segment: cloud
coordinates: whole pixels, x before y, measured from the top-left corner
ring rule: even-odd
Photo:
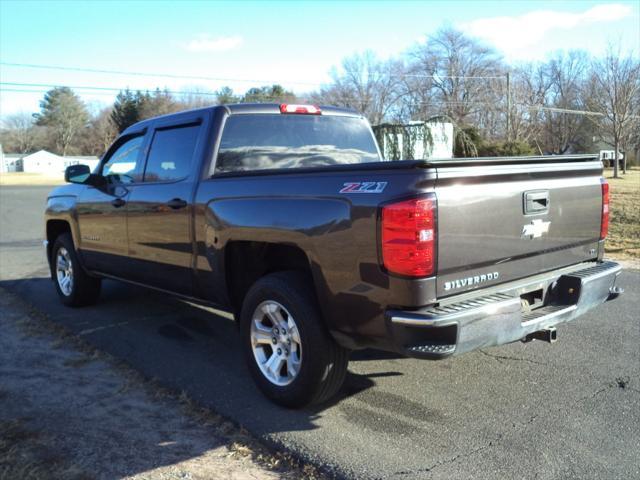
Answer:
[[[185,49],[192,52],[220,52],[234,49],[243,44],[243,38],[237,35],[233,36],[212,38],[209,34],[201,34],[196,36],[193,40],[184,45]]]
[[[633,13],[630,5],[612,3],[597,5],[583,12],[571,12],[552,10],[537,10],[518,16],[503,16],[477,19],[460,25],[463,30],[471,35],[486,40],[509,55],[535,45],[542,41],[552,30],[567,30],[597,23],[612,22],[623,19]]]

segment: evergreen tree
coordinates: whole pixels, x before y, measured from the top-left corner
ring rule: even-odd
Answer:
[[[111,115],[111,119],[120,134],[122,132],[127,128],[140,120],[140,98],[141,94],[139,91],[134,95],[128,88],[124,92],[122,90],[116,98]]]
[[[34,115],[37,125],[48,127],[53,136],[56,153],[66,155],[73,143],[78,133],[86,127],[89,118],[88,113],[84,104],[76,94],[69,87],[57,87],[50,90],[45,94],[44,99],[40,102],[41,112]]]
[[[233,90],[229,86],[224,86],[214,93],[216,93],[217,102],[219,105],[236,103],[240,100],[238,96],[234,94]]]
[[[157,88],[152,95],[148,92],[143,93],[137,92],[136,97],[140,119],[150,118],[175,112],[184,108],[179,104],[167,90],[161,90]]]
[[[275,84],[270,86],[256,87],[249,89],[245,94],[242,100],[245,103],[267,103],[290,102],[295,101],[296,97],[294,93],[286,90],[280,85]]]

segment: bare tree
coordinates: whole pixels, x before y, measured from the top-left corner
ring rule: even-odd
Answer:
[[[614,177],[618,177],[619,164],[617,157],[621,148],[626,153],[631,144],[632,139],[640,127],[640,110],[638,101],[640,88],[640,60],[630,53],[625,56],[621,54],[619,47],[610,46],[604,57],[593,62],[590,86],[591,94],[589,98],[590,109],[603,113],[599,123],[602,129],[603,140],[613,145],[614,149]],[[626,174],[626,161],[622,166]]]
[[[373,125],[379,124],[394,117],[394,109],[399,108],[399,101],[405,92],[403,78],[403,63],[399,60],[380,61],[372,52],[368,51],[344,59],[340,70],[334,69],[331,73],[333,84],[327,87],[322,88],[319,93],[312,95],[312,99],[316,101],[353,108],[363,113]]]
[[[10,116],[3,122],[7,137],[16,153],[29,153],[34,149],[38,136],[38,132],[34,124],[34,120],[32,115],[25,112],[21,112]]]
[[[83,147],[84,151],[93,155],[100,156],[106,151],[118,135],[118,130],[111,117],[113,109],[113,107],[103,108],[91,121],[84,136],[87,143]]]
[[[538,141],[543,128],[542,111],[532,106],[544,104],[551,85],[544,65],[531,63],[518,66],[511,71],[511,93],[512,99],[509,113],[510,119],[507,140],[526,142],[534,144],[539,153],[543,151]]]
[[[584,94],[590,60],[584,51],[571,51],[567,53],[559,52],[542,67],[549,87],[546,93],[543,103],[553,108],[569,110],[585,110]],[[541,140],[545,151],[555,154],[563,154],[571,150],[576,150],[578,145],[584,140],[584,131],[589,122],[583,116],[570,113],[551,110],[542,110],[542,116],[543,128],[541,134]]]
[[[214,105],[217,103],[215,93],[208,88],[195,85],[185,87],[185,92],[180,94],[179,101],[182,105],[184,109],[192,109],[205,107]]]
[[[440,112],[448,115],[459,125],[468,124],[474,115],[473,123],[489,125],[487,112],[491,110],[503,110],[504,98],[500,93],[498,86],[504,82],[505,70],[501,57],[495,50],[482,44],[478,41],[453,28],[443,28],[411,52],[412,63],[410,73],[424,91],[432,90],[434,99],[442,104]]]

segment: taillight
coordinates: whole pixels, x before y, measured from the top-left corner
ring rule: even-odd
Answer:
[[[602,200],[601,227],[600,235],[600,239],[603,240],[607,237],[608,233],[609,221],[609,185],[606,180],[607,179],[601,178]]]
[[[304,114],[319,115],[321,114],[321,110],[318,106],[312,105],[286,104],[280,104],[280,112],[284,114]]]
[[[436,234],[436,205],[435,196],[413,199],[383,206],[382,212],[381,226],[382,258],[384,267],[391,273],[413,277],[425,277],[434,273],[435,268],[436,246],[435,240]]]

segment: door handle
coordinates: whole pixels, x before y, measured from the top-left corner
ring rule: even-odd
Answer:
[[[548,189],[543,191],[530,191],[524,193],[524,214],[536,214],[547,213],[549,209],[550,203],[550,198]]]
[[[167,203],[168,206],[173,209],[179,209],[183,208],[187,206],[187,202],[186,201],[179,198],[174,198]]]
[[[113,200],[112,200],[111,204],[116,208],[119,208],[125,205],[127,203],[121,198],[117,198]]]

